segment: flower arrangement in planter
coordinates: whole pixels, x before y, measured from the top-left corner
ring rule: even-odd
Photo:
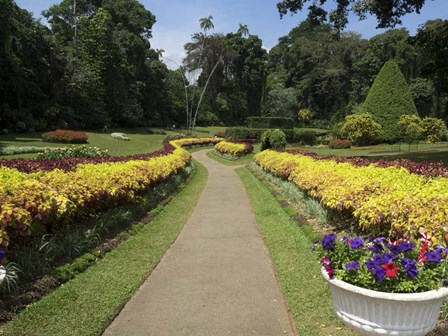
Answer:
[[[333,305],[337,314],[345,323],[366,335],[424,335],[433,329],[437,322],[441,304],[448,294],[448,266],[447,249],[438,244],[433,246],[431,238],[425,234],[418,242],[402,239],[392,241],[384,237],[378,237],[366,243],[361,237],[337,239],[335,234],[324,235],[321,245],[317,249],[323,265],[322,274],[329,283],[333,298]]]

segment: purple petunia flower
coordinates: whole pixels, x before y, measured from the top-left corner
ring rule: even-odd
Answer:
[[[376,262],[374,260],[370,259],[369,260],[365,262],[366,267],[367,267],[369,271],[370,269],[370,271],[374,269],[378,266]]]
[[[416,260],[407,258],[403,258],[402,261],[402,265],[404,268],[404,270],[413,281],[416,276],[417,276],[418,272],[416,265]]]
[[[3,249],[0,249],[0,260],[1,260],[5,257],[5,253]]]
[[[334,234],[327,234],[329,235],[325,235],[322,240],[322,247],[326,250],[334,250],[335,241],[336,239],[336,235]]]
[[[358,250],[359,249],[363,246],[364,242],[362,238],[360,237],[355,237],[350,243],[351,248]]]
[[[428,262],[433,263],[440,263],[441,259],[441,255],[440,251],[436,250],[435,251],[429,252],[426,254],[427,260]]]
[[[346,271],[351,271],[358,270],[360,266],[358,262],[357,261],[353,261],[347,264],[346,265]]]
[[[402,246],[400,245],[391,245],[387,247],[389,248],[389,250],[395,255],[397,255],[401,253],[402,251]]]
[[[378,267],[371,270],[373,276],[377,282],[381,282],[384,278],[386,276],[386,272],[382,267]]]
[[[415,244],[410,242],[406,242],[406,241],[404,242],[400,245],[401,247],[402,252],[407,252],[413,250],[415,248]]]
[[[448,287],[448,279],[443,279],[442,282],[443,286]]]

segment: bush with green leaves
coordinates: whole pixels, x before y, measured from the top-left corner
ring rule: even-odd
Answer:
[[[282,117],[266,117],[254,116],[247,118],[249,128],[261,128],[278,129],[276,128],[283,129],[294,129],[294,121],[292,118]]]
[[[362,113],[360,114],[348,115],[345,122],[342,127],[341,132],[344,136],[351,140],[355,145],[362,146],[369,145],[377,139],[381,132],[382,127],[379,123],[375,122],[371,115],[368,113]]]
[[[438,141],[444,140],[447,134],[447,128],[443,120],[437,118],[429,117],[425,117],[422,121],[421,126],[423,130],[423,134],[425,137],[427,143],[434,143]]]
[[[395,61],[391,60],[386,62],[375,79],[363,105],[362,110],[370,114],[375,122],[379,123],[382,128],[379,137],[379,141],[390,142],[396,142],[400,139],[400,135],[398,123],[401,115],[405,114],[410,115],[418,115],[416,107],[414,103],[410,89],[400,69]]]
[[[261,149],[262,151],[266,149],[273,148],[285,148],[287,144],[286,137],[285,133],[282,131],[278,129],[273,129],[275,130],[268,130],[264,132],[261,138]]]
[[[307,129],[297,129],[293,130],[283,129],[282,131],[286,136],[287,142],[292,143],[297,143],[303,145],[313,145],[317,142],[317,137],[325,136],[329,131],[319,131]],[[262,134],[269,129],[264,128],[260,128],[234,127],[230,127],[226,129],[225,135],[227,139],[235,140],[242,139],[252,139],[261,140]]]
[[[299,121],[303,122],[304,124],[308,124],[311,120],[314,115],[314,112],[309,108],[303,108],[298,111],[298,117]]]
[[[421,138],[423,134],[422,121],[418,116],[414,115],[401,115],[398,123],[401,139],[405,142],[409,144],[417,141]]]
[[[74,157],[83,158],[104,157],[109,155],[107,150],[102,150],[97,147],[79,146],[75,146],[71,147],[67,147],[47,149],[43,152],[39,153],[37,156],[38,159],[61,160]]]

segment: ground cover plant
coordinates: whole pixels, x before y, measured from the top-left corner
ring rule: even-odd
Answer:
[[[142,226],[131,238],[106,255],[83,273],[57,289],[38,302],[30,306],[3,328],[3,334],[8,335],[62,335],[91,335],[100,334],[104,328],[123,304],[127,302],[156,265],[162,256],[176,238],[195,206],[207,179],[207,171],[200,165],[196,163],[197,171],[192,180],[164,209],[149,225]]]
[[[107,150],[102,150],[97,147],[79,146],[74,146],[70,147],[66,147],[51,149],[46,149],[42,152],[37,155],[37,159],[41,160],[45,159],[54,160],[61,160],[74,157],[88,158],[101,157],[105,157],[109,155]]]
[[[222,155],[230,155],[230,158],[238,158],[245,155],[249,154],[253,152],[253,146],[251,143],[234,141],[233,142],[229,141],[222,141],[220,142],[214,146],[215,151],[216,151]]]
[[[422,228],[435,238],[444,243],[447,237],[444,229],[448,212],[447,199],[448,179],[444,177],[428,177],[412,173],[405,169],[393,167],[382,168],[374,165],[357,167],[349,163],[337,163],[331,160],[317,160],[308,156],[268,150],[255,155],[255,160],[261,167],[275,175],[292,181],[311,196],[319,200],[329,208],[348,213],[356,219],[357,223],[367,234],[374,235],[380,234],[400,238],[404,237],[417,238]]]
[[[134,200],[138,195],[159,182],[176,173],[188,163],[190,159],[189,153],[180,147],[220,142],[220,139],[208,138],[204,139],[194,138],[174,141],[166,144],[165,152],[159,153],[145,158],[146,160],[134,158],[119,158],[119,162],[112,163],[102,161],[98,163],[80,164],[72,171],[54,170],[42,170],[35,173],[27,174],[11,168],[0,167],[0,196],[3,201],[0,207],[0,217],[2,221],[0,229],[0,246],[7,247],[11,239],[32,234],[38,232],[49,232],[66,222],[108,206],[112,206],[118,202],[126,202]]]
[[[7,156],[19,154],[39,153],[44,151],[48,149],[47,147],[27,146],[7,146],[3,147],[0,147],[0,156]]]

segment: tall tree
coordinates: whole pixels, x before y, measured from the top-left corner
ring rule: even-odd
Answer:
[[[248,36],[249,34],[249,30],[247,24],[242,25],[240,22],[239,27],[237,31],[237,35],[238,34],[242,36]]]
[[[447,48],[448,42],[448,20],[443,20],[439,19],[428,21],[419,28],[416,38],[416,45],[419,49],[419,60],[421,71],[421,75],[430,79],[434,85],[435,93],[435,116],[448,121],[448,52]]]
[[[324,6],[327,2],[327,0],[320,0],[319,3],[314,0],[284,0],[276,4],[281,17],[289,13],[295,13],[302,11],[305,5],[310,4],[309,8],[309,19],[321,18],[317,22],[321,22],[328,17],[335,29],[339,31],[345,28],[348,22],[348,15],[350,11],[354,12],[360,19],[365,19],[368,14],[375,16],[378,23],[377,28],[384,28],[392,27],[402,23],[401,18],[406,14],[414,12],[419,13],[426,0],[397,0],[393,1],[375,0],[364,1],[362,0],[338,0],[328,1],[336,3],[336,8],[329,13],[326,11]]]
[[[381,131],[380,140],[388,142],[395,142],[399,140],[399,128],[398,124],[401,115],[411,115],[418,116],[417,110],[412,97],[410,89],[403,75],[395,61],[391,60],[386,62],[375,79],[364,103],[362,106],[362,111],[371,114],[374,120],[381,125],[382,129]]]

